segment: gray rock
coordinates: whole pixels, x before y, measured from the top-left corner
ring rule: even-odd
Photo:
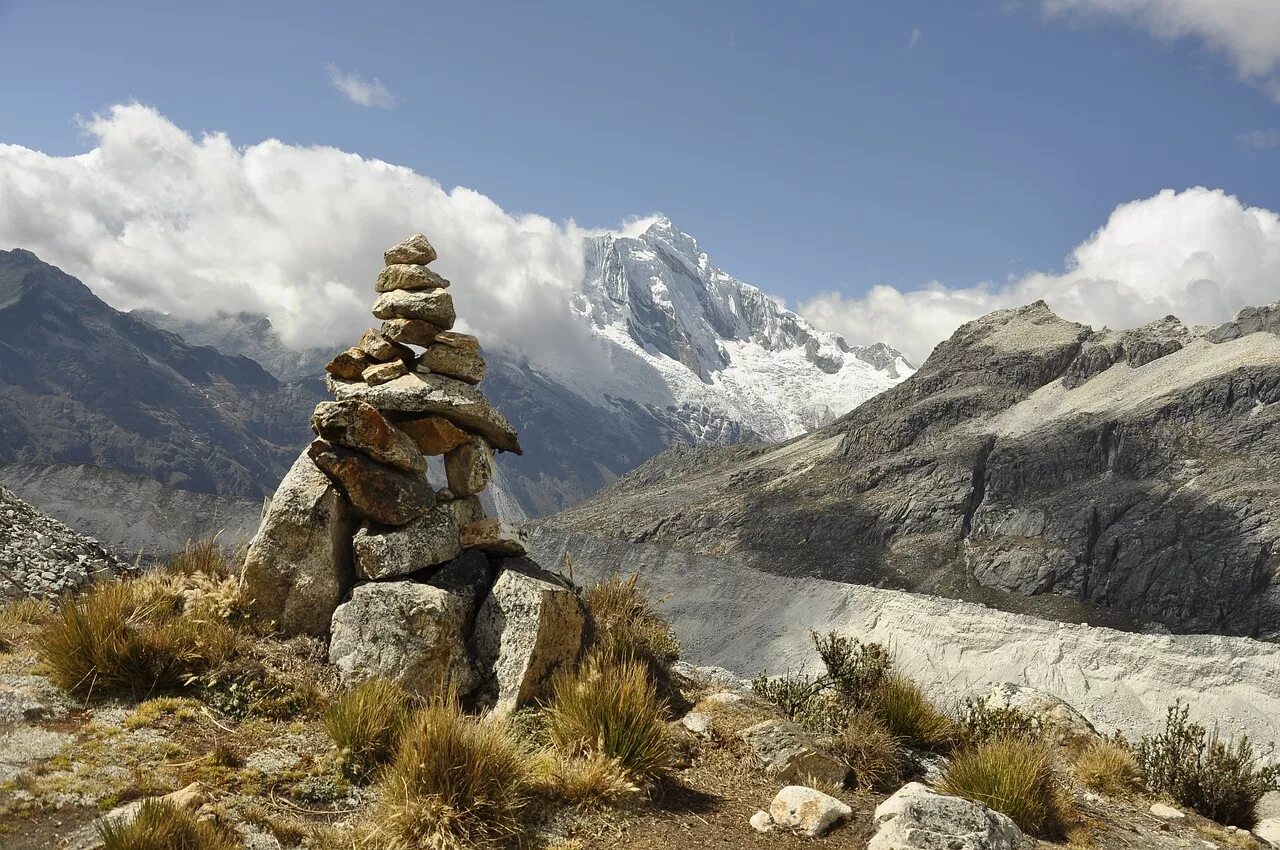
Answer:
[[[491,481],[494,471],[493,454],[487,443],[481,437],[471,437],[464,443],[452,449],[445,454],[445,467],[448,487],[456,497],[472,496],[483,491]]]
[[[1261,820],[1254,827],[1253,832],[1256,837],[1277,847],[1280,847],[1280,817]]]
[[[316,408],[312,418],[313,430],[323,439],[361,452],[376,461],[387,464],[407,473],[425,475],[427,468],[426,459],[411,437],[387,421],[373,406],[357,401],[341,402],[321,402]]]
[[[406,362],[411,362],[414,356],[413,351],[404,345],[390,340],[377,330],[373,329],[367,329],[356,346],[372,359],[379,362],[389,362],[398,360]]]
[[[563,579],[527,561],[509,559],[503,562],[503,568],[477,615],[471,643],[472,654],[497,712],[505,713],[547,695],[554,674],[577,660],[582,648],[584,613],[580,600]]]
[[[359,515],[381,525],[403,525],[427,513],[435,502],[435,493],[425,475],[406,473],[377,462],[361,453],[317,439],[308,448],[307,453],[316,466],[330,479],[336,483]]]
[[[428,264],[437,259],[437,252],[425,235],[418,233],[401,242],[384,252],[384,261],[387,265],[400,264]]]
[[[339,400],[355,399],[365,401],[384,412],[391,411],[412,414],[432,414],[442,416],[462,428],[484,437],[494,448],[519,454],[521,450],[515,430],[503,415],[473,386],[444,376],[412,372],[405,376],[375,387],[359,382],[343,381],[329,377],[329,387]]]
[[[443,563],[457,557],[462,551],[455,511],[451,503],[438,503],[421,517],[401,526],[381,526],[366,524],[356,532],[352,545],[356,570],[361,577],[369,579],[383,579],[406,575]]]
[[[408,368],[403,361],[396,360],[391,362],[374,364],[362,371],[360,378],[369,385],[379,385],[403,376],[409,372]]]
[[[909,783],[878,806],[874,813],[874,824],[879,828],[867,846],[867,850],[1020,850],[1033,844],[1009,818],[980,804],[957,797],[939,794],[919,783]]]
[[[463,525],[460,531],[460,543],[465,548],[477,548],[490,554],[512,557],[520,557],[527,553],[527,535],[523,530],[499,518],[489,518]]]
[[[385,292],[379,296],[372,308],[373,315],[380,319],[416,319],[423,320],[443,329],[451,328],[456,318],[452,297],[446,289],[435,289],[420,291],[394,290]]]
[[[799,831],[810,837],[817,837],[825,834],[838,824],[852,817],[852,808],[842,801],[815,789],[804,786],[790,785],[781,789],[770,804],[769,815],[775,824]]]
[[[447,591],[465,600],[468,608],[473,614],[492,586],[496,570],[484,554],[475,550],[470,550],[444,564],[427,579],[426,583]]]
[[[1098,736],[1097,731],[1089,720],[1063,700],[1049,693],[1028,686],[1005,682],[995,686],[983,700],[988,707],[999,709],[1013,708],[1039,722],[1041,728],[1052,733],[1063,742],[1073,739],[1085,739]]]
[[[787,782],[818,782],[837,787],[843,785],[848,775],[848,768],[832,755],[822,750],[799,725],[783,720],[768,720],[742,730],[741,737],[761,764],[768,775]]]
[[[427,696],[434,694],[447,682],[455,683],[460,694],[470,693],[477,681],[467,656],[465,631],[470,613],[466,599],[442,589],[410,581],[383,581],[358,585],[352,592],[350,600],[339,606],[333,616],[329,656],[344,684],[350,685],[375,677],[385,677],[399,682],[409,690]]]
[[[430,346],[442,331],[439,327],[427,321],[416,319],[392,319],[382,322],[381,333],[386,339],[399,343],[407,345]],[[336,376],[351,379],[343,374]]]
[[[1152,804],[1149,808],[1150,813],[1154,816],[1163,820],[1180,821],[1186,818],[1185,812],[1172,806],[1159,802]]]
[[[400,263],[385,266],[379,274],[375,283],[375,290],[380,293],[396,290],[418,290],[441,289],[449,287],[450,282],[424,265]]]
[[[261,525],[248,550],[243,572],[245,593],[256,616],[274,621],[283,633],[327,636],[333,612],[354,580],[349,543],[358,521],[345,499],[304,452],[285,476],[265,512]]]
[[[418,367],[426,369],[431,372],[446,375],[473,384],[480,382],[485,377],[485,364],[483,358],[475,352],[453,345],[436,343],[428,347],[418,362]]]

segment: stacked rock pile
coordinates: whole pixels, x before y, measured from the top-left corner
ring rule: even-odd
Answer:
[[[505,710],[540,695],[554,670],[576,658],[582,643],[583,611],[569,584],[526,559],[523,534],[498,518],[487,518],[479,497],[494,475],[494,451],[521,452],[516,430],[476,387],[486,372],[477,338],[451,330],[456,318],[448,281],[429,268],[437,253],[421,233],[385,252],[372,314],[384,322],[327,364],[328,385],[336,400],[319,403],[311,421],[317,437],[291,468],[267,508],[246,556],[245,585],[257,615],[274,621],[283,633],[329,637],[329,657],[348,683],[379,675],[398,680],[419,693],[434,693],[446,682],[463,694],[477,694]],[[428,479],[428,458],[442,456],[446,487],[435,490]]]
[[[114,578],[132,571],[109,553],[94,539],[78,533],[33,508],[4,487],[0,487],[0,599],[29,597],[53,599],[67,592],[80,589],[95,581]]]

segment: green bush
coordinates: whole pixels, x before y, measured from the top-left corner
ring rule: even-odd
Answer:
[[[958,724],[958,734],[965,744],[974,746],[992,739],[1014,737],[1039,738],[1043,730],[1041,721],[1013,706],[993,706],[985,701],[968,698]]]
[[[890,674],[880,684],[875,693],[875,701],[872,710],[894,735],[909,746],[936,752],[945,752],[954,746],[959,736],[959,731],[954,720],[932,703],[915,682],[899,674]]]
[[[815,733],[835,735],[841,733],[848,724],[850,712],[868,709],[875,703],[880,687],[891,676],[891,661],[886,650],[877,643],[866,644],[831,631],[824,635],[811,631],[810,636],[826,672],[817,678],[795,672],[774,679],[761,674],[752,680],[753,691],[775,705],[789,719],[801,723]]]
[[[1189,720],[1189,707],[1177,702],[1168,709],[1164,732],[1154,736],[1143,736],[1137,750],[1137,760],[1147,787],[1153,792],[1167,794],[1180,803],[1219,823],[1252,829],[1257,820],[1256,805],[1266,793],[1280,789],[1280,766],[1262,767],[1247,736],[1222,740],[1216,729],[1211,732]]]
[[[1140,768],[1136,757],[1131,748],[1124,743],[1121,738],[1096,740],[1087,745],[1074,759],[1074,769],[1079,780],[1085,788],[1112,796],[1122,796],[1138,790],[1140,783]]]
[[[1067,803],[1054,774],[1052,753],[1044,744],[1021,737],[994,739],[954,754],[939,787],[943,792],[978,802],[1007,815],[1025,832],[1042,837],[1059,837],[1064,831]]]
[[[593,655],[575,672],[560,675],[554,683],[552,699],[546,715],[548,735],[556,748],[568,755],[585,755],[596,753],[615,760],[633,777],[640,780],[649,780],[665,774],[674,762],[674,744],[667,730],[665,706],[660,702],[642,664],[632,661],[619,663],[603,656]]]
[[[383,678],[376,678],[364,682],[336,698],[325,714],[324,723],[326,731],[339,749],[343,772],[354,781],[365,781],[379,768],[391,760],[398,740],[410,712],[410,695],[397,683]]]
[[[197,820],[195,813],[166,802],[155,799],[143,801],[136,817],[131,820],[101,821],[96,825],[104,850],[236,850],[242,843],[210,823]]]

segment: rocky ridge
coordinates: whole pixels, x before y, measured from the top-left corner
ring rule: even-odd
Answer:
[[[783,445],[671,450],[610,487],[599,496],[548,521],[558,528],[714,556],[769,572],[899,588],[955,597],[1042,616],[1132,628],[1156,627],[1273,638],[1280,634],[1280,584],[1276,583],[1279,486],[1280,339],[1274,332],[1280,305],[1245,311],[1236,320],[1214,328],[1188,328],[1172,317],[1121,334],[1064,321],[1041,302],[968,322],[937,348],[918,373],[827,427]]]
[[[421,233],[386,251],[373,314],[384,321],[327,364],[328,386],[337,400],[318,403],[310,422],[317,437],[292,466],[268,505],[245,559],[243,582],[255,613],[287,635],[306,634],[328,639],[328,655],[346,684],[377,676],[394,679],[427,696],[446,684],[507,711],[543,694],[554,671],[578,658],[585,616],[571,585],[526,559],[524,534],[500,519],[487,518],[479,497],[494,477],[494,451],[522,452],[515,429],[477,387],[487,371],[476,337],[451,331],[456,317],[447,281],[429,268],[436,251]],[[442,464],[446,486],[434,490],[427,476],[429,461]]]

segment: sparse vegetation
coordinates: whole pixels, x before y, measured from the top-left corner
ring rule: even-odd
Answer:
[[[1280,789],[1280,765],[1262,766],[1249,739],[1245,737],[1222,739],[1216,729],[1211,731],[1189,719],[1189,706],[1177,703],[1168,709],[1164,731],[1157,735],[1142,737],[1137,749],[1137,760],[1146,785],[1151,791],[1168,795],[1178,802],[1221,824],[1250,828],[1257,822],[1257,803],[1268,792]]]
[[[338,748],[342,769],[345,775],[357,782],[366,780],[379,768],[391,760],[398,739],[410,712],[410,696],[398,683],[376,677],[337,697],[326,713],[324,720],[325,729]]]
[[[224,578],[232,576],[236,573],[236,561],[227,554],[219,544],[216,535],[211,538],[188,542],[182,551],[171,558],[163,565],[163,571],[172,575],[187,576],[203,575],[213,578]]]
[[[160,800],[144,800],[136,817],[127,821],[104,821],[99,823],[98,830],[104,850],[233,850],[241,846],[241,842],[210,822],[198,820],[194,813]]]
[[[878,644],[861,642],[832,632],[822,635],[811,631],[810,636],[825,669],[824,675],[815,677],[793,672],[773,679],[760,675],[751,681],[753,690],[779,708],[787,718],[801,723],[816,733],[836,735],[846,729],[850,712],[871,708],[877,699],[880,687],[891,675],[891,660],[886,650]]]
[[[48,619],[50,612],[49,606],[41,600],[27,598],[7,602],[0,609],[0,652],[11,651],[20,633],[27,628],[38,624]]]
[[[407,722],[394,760],[383,772],[380,782],[382,798],[372,820],[376,836],[388,850],[415,850],[421,847],[448,849],[481,845],[511,838],[520,831],[522,813],[528,801],[532,783],[530,759],[501,722],[493,718],[477,719],[464,715],[456,702],[442,698],[415,712]]]
[[[848,766],[852,785],[869,790],[888,790],[890,786],[900,781],[902,773],[902,753],[900,743],[879,718],[867,711],[855,710],[848,715],[845,729],[823,742],[828,750]]]
[[[616,803],[626,799],[636,798],[640,790],[627,771],[617,760],[596,752],[580,757],[567,757],[559,753],[543,750],[534,759],[536,781],[540,795],[576,806]]]
[[[36,645],[56,684],[69,691],[89,696],[106,692],[127,692],[137,697],[182,689],[197,677],[234,654],[237,636],[225,623],[183,613],[183,597],[150,578],[98,584],[80,596],[66,600],[41,630]]]
[[[958,725],[957,734],[966,745],[973,746],[995,739],[1018,737],[1033,739],[1039,738],[1043,731],[1041,721],[1013,706],[993,706],[986,701],[970,698],[965,701]]]
[[[551,705],[547,712],[547,726],[550,739],[561,752],[573,756],[599,754],[616,761],[634,778],[643,781],[661,776],[669,770],[674,760],[674,748],[666,726],[664,706],[658,701],[653,684],[647,677],[645,667],[637,661],[616,662],[602,655],[592,655],[576,672],[563,674],[555,682]]]
[[[1121,796],[1132,793],[1140,788],[1140,773],[1138,761],[1131,748],[1119,739],[1101,739],[1089,743],[1076,757],[1073,765],[1077,777],[1083,786],[1097,792],[1113,796]]]
[[[917,684],[903,675],[894,673],[887,676],[877,687],[873,711],[893,734],[909,746],[931,751],[944,752],[952,748],[958,739],[958,730],[955,721],[927,698]]]
[[[944,792],[982,803],[1007,815],[1024,831],[1042,837],[1056,837],[1063,834],[1069,814],[1069,806],[1055,776],[1053,753],[1046,745],[1020,736],[993,740],[956,752],[944,775],[940,788]]]

